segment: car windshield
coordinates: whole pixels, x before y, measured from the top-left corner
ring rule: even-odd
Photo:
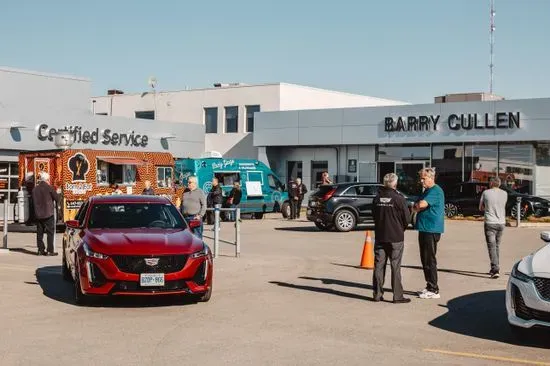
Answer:
[[[103,203],[96,204],[91,208],[91,212],[88,224],[88,228],[119,229],[142,228],[183,229],[187,228],[186,223],[177,210],[172,204],[158,203]]]

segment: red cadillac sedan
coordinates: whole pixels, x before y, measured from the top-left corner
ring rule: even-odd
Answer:
[[[131,295],[135,296],[178,295],[192,296],[198,301],[209,301],[212,291],[213,264],[211,250],[202,240],[193,235],[191,229],[200,223],[194,221],[186,222],[176,207],[166,198],[154,196],[120,195],[90,197],[81,207],[74,220],[67,221],[63,239],[62,268],[64,280],[74,281],[76,304],[86,304],[91,297],[110,295]]]

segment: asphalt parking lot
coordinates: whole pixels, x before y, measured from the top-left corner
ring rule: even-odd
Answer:
[[[550,365],[550,334],[538,334],[531,340],[516,341],[508,329],[504,301],[504,291],[509,272],[514,261],[545,244],[539,239],[540,228],[506,228],[501,251],[501,279],[488,279],[488,257],[480,223],[449,221],[438,251],[441,300],[421,300],[415,297],[410,304],[375,303],[371,301],[371,270],[358,269],[365,232],[360,230],[349,233],[320,232],[306,221],[287,221],[273,215],[262,220],[244,220],[241,227],[242,249],[241,258],[234,258],[232,246],[221,244],[222,256],[215,260],[214,294],[210,302],[195,304],[171,299],[110,301],[88,308],[76,307],[72,301],[72,286],[61,279],[60,257],[35,257],[34,233],[9,234],[10,246],[16,250],[0,256],[0,365],[70,364],[95,365],[231,364],[246,365],[303,365],[326,364],[363,365],[368,363],[420,365],[424,364],[483,365],[504,363]],[[424,287],[415,232],[409,231],[406,236],[403,275],[405,290],[411,293]],[[231,238],[230,223],[223,223],[222,234]],[[390,273],[388,269],[386,284],[388,288]]]

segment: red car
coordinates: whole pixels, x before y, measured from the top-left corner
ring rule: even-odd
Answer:
[[[212,291],[213,264],[211,251],[205,243],[190,231],[201,222],[186,222],[177,208],[166,198],[154,196],[121,195],[91,197],[81,207],[74,220],[67,221],[63,239],[62,270],[64,279],[74,282],[76,304],[85,304],[89,298],[102,295],[135,295],[139,296],[174,295],[192,296],[198,301],[209,301]]]

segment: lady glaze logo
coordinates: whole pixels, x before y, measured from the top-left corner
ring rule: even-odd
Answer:
[[[71,174],[71,182],[86,182],[86,175],[89,171],[90,165],[88,160],[84,154],[78,152],[69,158],[68,163],[68,167]]]

